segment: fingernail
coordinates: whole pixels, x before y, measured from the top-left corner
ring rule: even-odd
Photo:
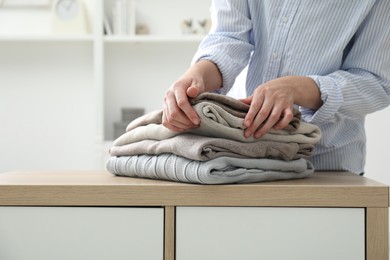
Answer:
[[[251,132],[249,131],[244,131],[244,135],[247,139],[251,134]]]

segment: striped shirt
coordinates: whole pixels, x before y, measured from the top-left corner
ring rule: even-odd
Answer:
[[[249,96],[261,84],[276,78],[289,75],[309,76],[314,79],[320,89],[323,106],[316,111],[300,107],[303,120],[318,125],[322,131],[322,139],[316,147],[314,156],[310,159],[318,170],[343,170],[359,173],[364,171],[366,148],[366,137],[364,127],[365,115],[384,108],[390,104],[390,0],[343,1],[337,0],[292,0],[286,1],[264,0],[213,0],[211,8],[212,28],[200,45],[193,62],[202,59],[212,60],[222,72],[224,93],[230,89],[239,73],[249,64],[246,82],[246,91]]]

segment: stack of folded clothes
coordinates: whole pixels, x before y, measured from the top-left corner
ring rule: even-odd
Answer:
[[[314,169],[312,163],[306,159],[312,154],[315,144],[319,142],[321,135],[318,127],[300,120],[300,114],[299,110],[294,110],[294,117],[286,128],[279,130],[271,130],[259,139],[252,137],[244,138],[244,118],[249,109],[248,105],[228,96],[212,93],[203,93],[191,101],[193,107],[201,119],[200,127],[181,133],[175,132],[162,125],[162,110],[152,112],[138,118],[129,124],[125,133],[115,140],[110,150],[111,157],[106,164],[107,170],[113,174],[120,176],[148,178],[200,184],[214,184],[245,183],[304,178],[313,173]]]

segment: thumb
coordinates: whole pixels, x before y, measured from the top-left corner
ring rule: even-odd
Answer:
[[[198,95],[204,91],[204,86],[203,88],[200,84],[192,83],[190,87],[188,88],[186,92],[189,97],[194,98],[198,96]]]

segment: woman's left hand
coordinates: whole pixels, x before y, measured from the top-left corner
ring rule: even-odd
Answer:
[[[243,135],[247,138],[252,135],[256,138],[259,138],[268,132],[272,128],[276,129],[276,130],[285,128],[293,118],[293,106],[296,104],[312,109],[318,109],[322,104],[320,92],[318,87],[314,80],[310,78],[301,76],[286,76],[269,81],[257,87],[252,96],[240,100],[243,102],[251,106],[245,118],[244,125],[246,128]]]

